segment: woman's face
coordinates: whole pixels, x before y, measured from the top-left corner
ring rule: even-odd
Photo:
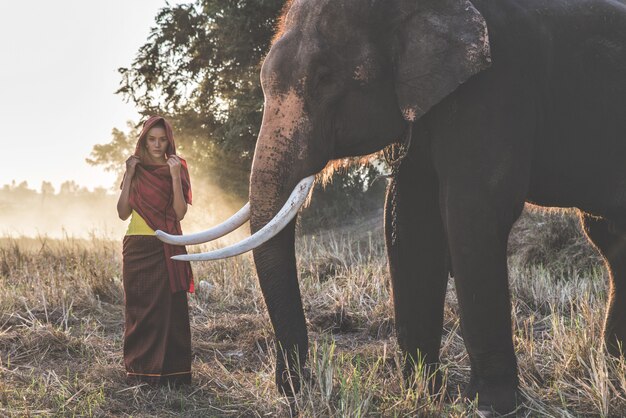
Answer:
[[[148,158],[154,163],[163,163],[166,161],[165,154],[168,148],[169,142],[167,138],[165,129],[161,127],[152,127],[148,132],[145,143]]]

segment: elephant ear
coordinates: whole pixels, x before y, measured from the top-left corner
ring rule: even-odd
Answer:
[[[420,2],[413,0],[402,0],[399,9],[407,16],[405,22],[398,29],[396,40],[396,90],[400,107],[406,120],[415,121],[472,76],[489,67],[491,63],[489,41],[486,22],[478,10],[467,0],[424,0]]]

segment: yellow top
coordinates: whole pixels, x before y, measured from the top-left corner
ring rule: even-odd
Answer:
[[[155,236],[155,231],[151,229],[143,218],[134,210],[132,210],[131,215],[131,219],[127,230],[126,235],[148,235]]]

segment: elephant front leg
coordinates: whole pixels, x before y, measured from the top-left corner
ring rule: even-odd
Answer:
[[[254,257],[261,288],[267,308],[276,335],[276,364],[275,377],[278,390],[286,396],[291,396],[299,392],[304,368],[308,353],[308,335],[298,282],[294,246],[295,221],[292,221],[284,230],[271,240],[254,250]]]
[[[385,211],[385,228],[390,274],[392,280],[395,315],[395,325],[399,346],[407,357],[405,365],[405,377],[411,381],[416,364],[423,364],[426,375],[433,379],[431,388],[432,392],[438,392],[441,384],[438,368],[443,321],[443,310],[448,273],[445,263],[445,241],[438,200],[438,191],[437,180],[433,172],[422,165],[418,167],[411,160],[405,160],[388,189]]]
[[[463,394],[471,400],[477,397],[479,409],[492,409],[500,413],[508,413],[516,408],[518,382],[516,357],[514,351],[512,336],[511,307],[508,280],[506,252],[508,235],[523,206],[523,201],[516,204],[495,204],[489,201],[489,193],[481,193],[477,187],[463,188],[466,192],[448,190],[445,197],[444,217],[447,229],[456,289],[461,316],[461,329],[472,367],[470,383]],[[473,190],[470,195],[466,190]]]

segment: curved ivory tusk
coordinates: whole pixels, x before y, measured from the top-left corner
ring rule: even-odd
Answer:
[[[190,261],[201,261],[216,260],[236,256],[249,251],[268,241],[280,232],[296,215],[300,208],[304,203],[316,177],[314,175],[304,179],[295,187],[288,200],[275,217],[256,233],[234,245],[213,251],[204,253],[180,255],[171,258],[175,260]]]
[[[246,203],[239,211],[221,224],[205,231],[186,235],[171,235],[160,230],[156,230],[156,235],[160,240],[169,244],[180,245],[190,245],[203,243],[211,241],[221,237],[235,230],[249,220],[250,216],[250,212],[249,203]]]

